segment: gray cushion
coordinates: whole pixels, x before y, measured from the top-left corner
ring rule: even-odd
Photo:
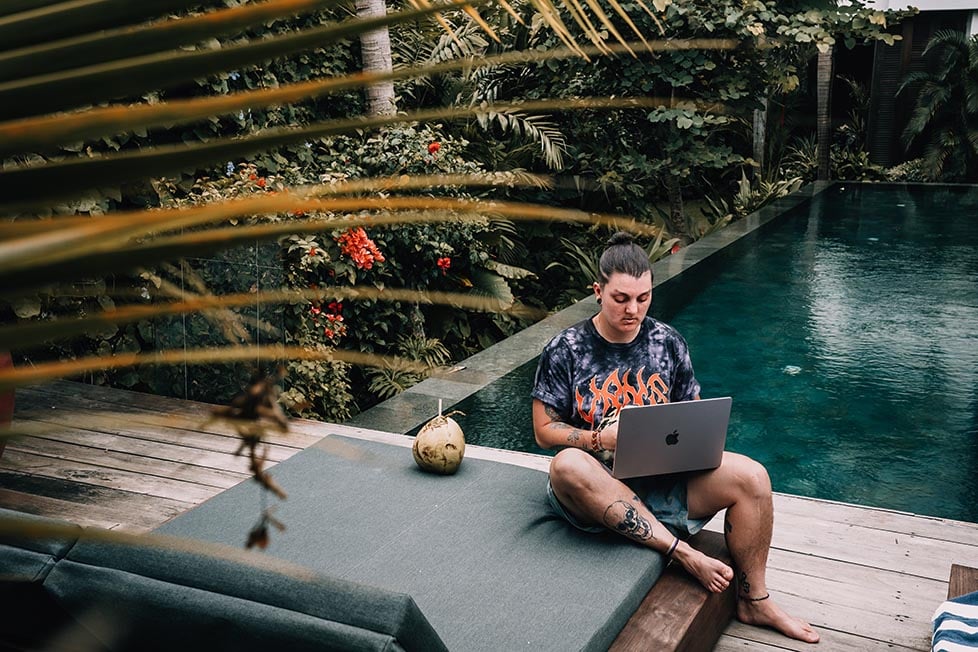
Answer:
[[[76,541],[81,528],[66,522],[0,509],[0,606],[0,649],[47,649],[50,636],[67,626],[72,626],[71,619],[43,587],[43,582]],[[99,646],[84,634],[73,635],[72,642],[80,649],[100,650]]]
[[[332,436],[275,467],[271,473],[290,495],[275,514],[289,527],[285,533],[273,532],[268,554],[329,575],[409,594],[451,650],[533,649],[538,650],[606,649],[662,571],[662,557],[611,535],[582,534],[551,514],[545,497],[546,473],[509,465],[467,458],[455,476],[429,476],[416,468],[409,448]],[[163,526],[161,532],[240,546],[259,511],[259,490],[253,482],[242,483]]]
[[[153,640],[180,640],[180,632],[168,633],[170,619],[178,617],[189,626],[211,627],[211,621],[241,640],[234,649],[262,649],[256,641],[278,642],[278,649],[294,649],[331,640],[328,649],[379,650],[395,644],[410,650],[439,650],[445,648],[410,596],[330,578],[239,550],[225,551],[227,558],[153,545],[123,545],[112,543],[80,541],[44,583],[64,603],[83,609],[88,602],[97,599]],[[253,640],[250,621],[259,622],[264,634]]]
[[[402,650],[394,636],[336,622],[309,614],[313,609],[297,610],[270,605],[261,599],[265,588],[260,577],[253,578],[253,600],[155,579],[114,569],[63,561],[51,572],[44,586],[86,631],[94,633],[109,650],[261,652],[272,650],[306,651],[331,650],[369,651]],[[327,603],[331,598],[327,594],[317,601]]]
[[[57,560],[63,557],[76,541],[81,528],[66,522],[45,518],[0,508],[0,580],[7,582],[42,582]],[[49,528],[55,528],[60,534],[52,536]]]
[[[409,596],[330,578],[264,556],[235,549],[202,551],[200,544],[162,541],[128,544],[77,539],[81,529],[59,521],[3,511],[0,541],[0,597],[5,606],[0,612],[0,647],[46,648],[52,636],[67,636],[82,649],[129,650],[225,650],[236,652],[277,650],[443,650],[447,649]]]

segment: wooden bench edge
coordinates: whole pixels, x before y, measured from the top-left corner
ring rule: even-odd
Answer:
[[[711,593],[676,564],[670,564],[625,625],[609,649],[614,652],[626,652],[642,650],[673,651],[712,649],[723,632],[734,616],[736,605],[735,591],[733,587],[720,594]],[[688,540],[697,550],[733,565],[722,534],[709,531],[702,531]]]
[[[949,578],[948,595],[948,599],[952,599],[978,590],[978,569],[956,564],[952,564]]]

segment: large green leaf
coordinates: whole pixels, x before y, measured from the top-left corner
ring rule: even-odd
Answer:
[[[508,279],[517,280],[529,278],[535,278],[536,274],[531,271],[521,267],[505,264],[494,260],[486,261],[486,267],[504,278]]]
[[[515,298],[509,285],[505,278],[495,273],[486,270],[475,268],[472,273],[473,292],[494,299],[499,302],[499,306],[504,309],[510,307],[515,300]]]

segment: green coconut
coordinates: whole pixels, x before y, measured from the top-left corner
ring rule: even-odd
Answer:
[[[464,434],[457,422],[447,415],[440,415],[433,418],[423,426],[414,440],[413,449],[413,454],[415,461],[422,470],[445,475],[454,474],[458,469],[463,459],[465,446]]]

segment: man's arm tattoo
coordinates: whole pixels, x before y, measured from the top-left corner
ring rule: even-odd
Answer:
[[[551,420],[550,427],[556,429],[570,429],[571,431],[567,436],[566,440],[569,445],[576,447],[581,438],[581,430],[572,426],[564,421],[558,411],[552,406],[548,404],[544,404],[545,413]]]
[[[607,507],[602,520],[606,526],[628,537],[641,542],[655,539],[650,522],[639,514],[635,506],[623,500],[618,500]]]
[[[544,404],[544,409],[546,414],[551,420],[555,422],[562,421],[561,416],[557,410],[552,406],[548,404]]]

